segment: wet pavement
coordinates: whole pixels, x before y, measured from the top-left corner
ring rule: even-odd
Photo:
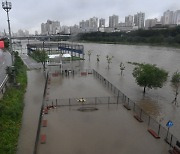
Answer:
[[[24,99],[24,106],[22,122],[22,126],[20,131],[19,142],[18,140],[17,154],[31,154],[33,153],[36,136],[37,129],[38,125],[40,110],[42,104],[43,92],[44,87],[45,83],[45,79],[44,74],[41,70],[33,70],[27,72],[28,79],[28,83],[26,93]]]

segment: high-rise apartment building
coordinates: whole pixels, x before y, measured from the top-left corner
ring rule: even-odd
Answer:
[[[113,16],[109,16],[109,27],[112,28],[117,28],[118,26],[119,20],[119,16],[115,15],[111,15]]]
[[[89,26],[90,28],[94,28],[97,29],[98,27],[98,18],[96,17],[92,17],[94,18],[90,18],[89,21]]]
[[[180,25],[180,10],[176,10],[173,15],[173,24]]]
[[[148,29],[155,26],[157,23],[157,19],[156,18],[154,19],[147,19],[145,22],[145,29]]]
[[[129,15],[130,16],[126,16],[125,19],[125,26],[133,26],[133,16]]]
[[[140,12],[134,15],[134,22],[135,26],[138,26],[138,29],[142,28],[143,29],[144,28],[145,14],[145,13]]]
[[[82,32],[88,32],[97,31],[98,29],[98,18],[96,17],[92,17],[94,18],[89,18],[91,19],[84,21],[83,19],[79,24],[79,28],[80,28]]]
[[[42,23],[41,26],[41,34],[43,35],[47,34],[45,35],[50,34],[57,34],[60,30],[60,22],[59,21],[55,21],[47,20],[47,22],[46,23]]]
[[[167,10],[168,11],[164,12],[162,19],[161,17],[162,23],[164,25],[168,25],[173,24],[173,11]]]
[[[83,19],[80,23],[79,21],[79,28],[85,28],[85,21]]]
[[[105,19],[101,18],[100,20],[99,18],[99,26],[100,28],[105,27]]]

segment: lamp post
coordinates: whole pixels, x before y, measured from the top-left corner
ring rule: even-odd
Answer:
[[[2,2],[2,7],[7,13],[7,19],[8,23],[9,35],[10,46],[10,50],[11,56],[12,64],[13,66],[13,53],[12,46],[11,33],[10,23],[9,16],[9,11],[11,10],[12,6],[11,2],[10,2],[4,1],[6,2]]]

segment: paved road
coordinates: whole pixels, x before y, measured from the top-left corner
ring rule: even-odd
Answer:
[[[9,52],[3,52],[0,48],[0,85],[2,83],[6,75],[6,68],[7,66],[11,66],[12,62],[11,64],[11,56]]]

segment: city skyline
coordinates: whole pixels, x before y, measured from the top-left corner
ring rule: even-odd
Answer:
[[[174,0],[168,1],[170,0],[153,0],[149,2],[138,0],[135,2],[132,0],[128,0],[124,1],[120,0],[115,0],[111,1],[105,0],[98,0],[100,1],[93,0],[85,2],[84,0],[62,0],[58,1],[54,0],[50,2],[46,0],[42,1],[42,0],[37,1],[33,0],[27,0],[24,4],[22,0],[11,0],[12,4],[12,9],[10,12],[10,18],[12,31],[15,32],[21,29],[26,29],[33,33],[37,30],[39,33],[41,27],[40,25],[48,19],[52,20],[56,20],[60,21],[61,25],[73,26],[75,24],[79,25],[80,20],[88,19],[92,17],[103,18],[108,22],[108,18],[114,14],[119,16],[119,21],[124,23],[125,16],[137,14],[135,13],[140,12],[145,12],[145,19],[154,18],[158,18],[159,20],[165,11],[170,10],[174,11],[180,9],[180,1]],[[0,31],[4,31],[4,28],[7,33],[7,24],[6,13],[1,7],[0,11],[0,15],[1,21]],[[106,21],[106,27],[108,24]]]

